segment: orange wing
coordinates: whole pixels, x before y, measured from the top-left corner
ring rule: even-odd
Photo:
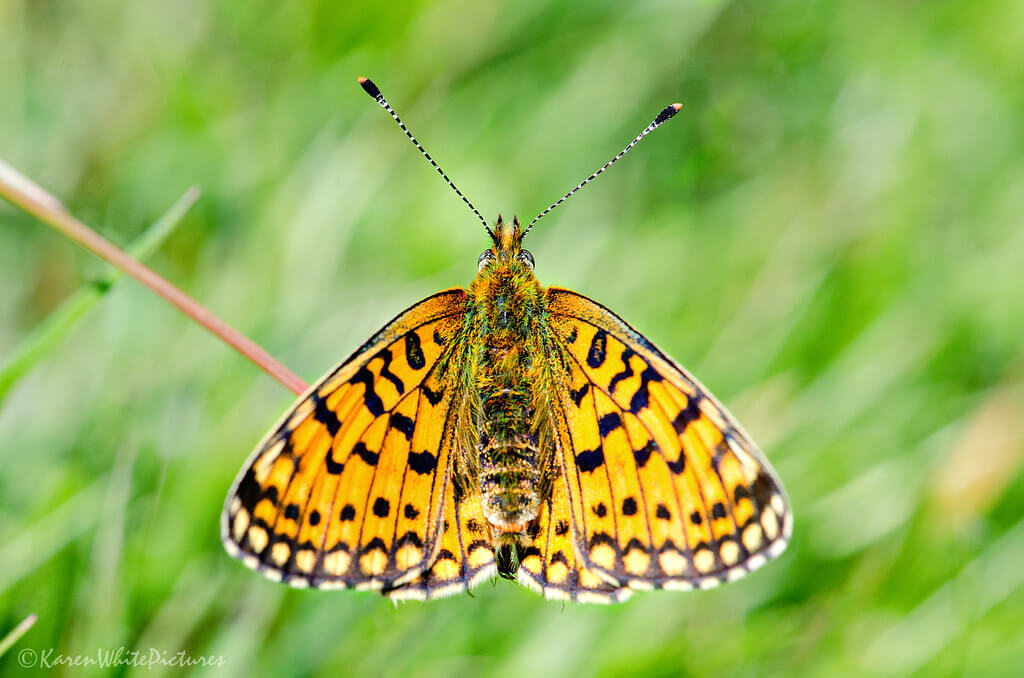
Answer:
[[[447,482],[445,495],[440,549],[430,567],[414,579],[383,590],[384,595],[393,599],[427,600],[455,595],[473,587],[496,572],[495,557],[480,497],[462,495],[454,482]]]
[[[449,415],[455,382],[442,373],[454,348],[464,313],[465,291],[456,289],[441,292],[406,310],[307,391],[256,448],[229,492],[222,518],[222,538],[228,552],[269,578],[298,587],[395,589],[415,579],[435,562],[442,550],[444,501],[451,503],[450,463],[455,421]]]
[[[539,522],[556,528],[536,537],[538,556],[556,551],[576,572],[560,578],[549,554],[543,566],[533,565],[526,576],[550,595],[611,601],[623,598],[630,589],[671,588],[707,588],[742,576],[783,552],[793,524],[785,494],[767,459],[717,400],[687,372],[606,308],[571,291],[553,288],[547,293],[551,326],[566,372],[557,429],[562,478]],[[570,536],[576,553],[568,553]]]
[[[534,543],[522,553],[517,576],[518,582],[549,599],[599,603],[622,602],[630,596],[632,591],[604,572],[588,564],[579,547],[579,528],[575,527],[574,510],[570,500],[568,483],[560,480],[554,483],[552,494],[541,506],[533,534]],[[560,441],[557,456],[561,457],[563,445]],[[558,428],[565,432],[564,419]],[[559,435],[558,440],[563,440],[565,436]]]

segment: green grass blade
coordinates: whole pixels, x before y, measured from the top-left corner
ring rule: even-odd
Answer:
[[[7,634],[4,638],[0,639],[0,657],[2,657],[6,652],[11,647],[34,625],[37,620],[37,614],[31,614]]]
[[[108,271],[101,279],[85,284],[46,317],[16,348],[0,368],[0,403],[20,378],[62,341],[82,317],[92,309],[124,274],[111,266]],[[199,188],[191,187],[157,220],[128,247],[127,252],[136,259],[143,261],[159,248],[200,196]]]

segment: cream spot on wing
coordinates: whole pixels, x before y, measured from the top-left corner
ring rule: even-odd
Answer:
[[[266,548],[269,538],[265,529],[258,526],[251,526],[248,531],[248,537],[251,548],[255,553],[260,553]]]
[[[314,550],[310,549],[303,549],[296,553],[295,560],[296,569],[304,573],[311,573],[316,563],[316,554]]]
[[[334,576],[340,576],[346,572],[351,562],[351,558],[350,554],[344,551],[335,551],[324,556],[323,561],[324,570],[328,573]]]
[[[777,538],[779,533],[779,525],[777,515],[772,511],[767,509],[762,512],[761,523],[764,534],[767,540],[771,541]]]
[[[422,549],[413,545],[407,544],[398,550],[396,554],[396,564],[399,569],[406,569],[417,564],[422,560]]]
[[[739,560],[740,552],[740,547],[734,540],[729,540],[721,543],[719,550],[719,554],[722,561],[727,567],[733,565]]]
[[[487,548],[479,547],[472,550],[469,554],[467,560],[471,568],[475,569],[486,565],[494,560],[493,552]],[[539,558],[536,556],[531,556],[526,559],[527,561],[530,557],[538,559],[537,565],[539,568]]]
[[[360,565],[363,572],[368,575],[377,575],[384,571],[387,563],[387,555],[381,550],[376,549],[365,554],[360,557]]]
[[[260,485],[264,484],[271,471],[274,462],[279,456],[285,444],[285,439],[280,439],[269,448],[261,454],[253,465],[253,472],[256,480]]]
[[[562,562],[554,562],[547,569],[547,578],[550,583],[555,584],[562,584],[567,580],[569,571],[567,567]]]
[[[590,560],[601,567],[608,569],[613,569],[615,565],[615,551],[610,544],[599,544],[591,548],[590,553]]]
[[[239,508],[235,514],[232,523],[232,536],[235,542],[240,542],[249,526],[250,522],[250,515],[248,511],[243,508]]]
[[[640,576],[646,573],[651,559],[648,554],[638,549],[632,549],[628,554],[623,557],[623,564],[626,571],[631,574]]]
[[[442,580],[449,580],[457,578],[459,574],[459,569],[457,564],[453,560],[445,559],[435,563],[431,570],[435,578]]]
[[[305,421],[315,408],[314,403],[310,400],[307,399],[300,404],[293,413],[288,422],[284,428],[291,430],[296,428]]]
[[[687,567],[688,562],[685,556],[674,550],[667,550],[659,555],[658,560],[661,569],[669,576],[678,576],[684,573]]]
[[[754,523],[750,523],[744,530],[742,534],[742,540],[744,545],[748,551],[753,552],[757,550],[761,546],[762,540],[761,527]]]
[[[542,562],[539,556],[535,555],[530,555],[522,560],[520,566],[528,572],[535,574],[538,574],[542,569]]]
[[[284,542],[276,542],[271,549],[271,559],[277,566],[281,567],[287,562],[291,552],[291,550],[288,544]]]
[[[694,553],[693,559],[693,563],[696,569],[702,573],[707,573],[713,570],[715,565],[715,559],[713,553],[708,549],[700,549]]]

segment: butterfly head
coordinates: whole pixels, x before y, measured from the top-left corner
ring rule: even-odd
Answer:
[[[478,271],[482,273],[489,270],[504,270],[515,273],[532,273],[534,266],[534,260],[531,253],[521,247],[525,231],[515,216],[511,222],[507,222],[499,215],[493,229],[487,229],[494,245],[480,254],[478,261]]]

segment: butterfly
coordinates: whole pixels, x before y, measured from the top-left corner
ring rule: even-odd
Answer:
[[[462,592],[495,575],[515,580],[548,598],[585,602],[619,602],[636,590],[709,588],[747,574],[784,551],[793,523],[786,495],[768,460],[725,408],[693,376],[605,306],[567,289],[541,286],[534,274],[534,259],[522,241],[535,222],[596,177],[681,108],[669,106],[618,155],[523,227],[517,219],[489,225],[411,134],[371,80],[359,78],[364,89],[387,110],[445,180],[481,220],[492,242],[478,259],[478,273],[468,288],[443,290],[406,309],[304,393],[259,444],[232,485],[222,516],[222,538],[228,553],[269,578],[296,587],[376,590],[393,599],[432,599]]]

